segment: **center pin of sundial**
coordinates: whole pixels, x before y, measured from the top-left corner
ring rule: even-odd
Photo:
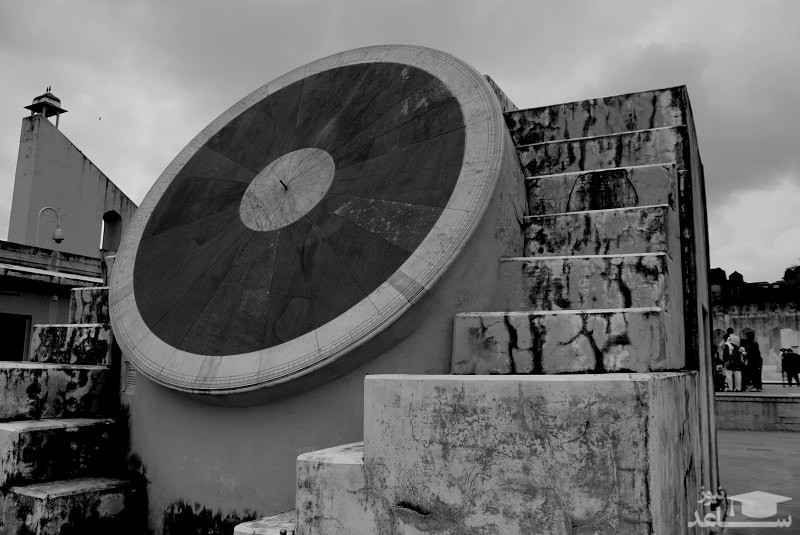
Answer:
[[[239,208],[240,218],[248,228],[258,231],[269,231],[284,227],[301,218],[317,205],[329,188],[335,174],[335,164],[332,157],[324,150],[313,148],[306,148],[287,153],[267,165],[252,181],[243,195]],[[287,184],[292,184],[291,190]]]

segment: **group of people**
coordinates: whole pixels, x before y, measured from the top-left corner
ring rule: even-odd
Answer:
[[[753,331],[746,331],[744,342],[736,334],[733,328],[729,327],[714,352],[714,385],[716,391],[745,391],[760,392],[762,388],[761,374],[763,361],[758,343],[755,340],[755,335]],[[793,383],[800,387],[800,355],[790,348],[781,348],[781,366],[782,376],[790,387]]]
[[[715,390],[720,391],[746,391],[760,392],[762,388],[761,375],[763,361],[758,344],[755,340],[755,335],[753,331],[748,331],[743,342],[733,329],[729,327],[714,355],[714,366],[715,372],[714,376]]]

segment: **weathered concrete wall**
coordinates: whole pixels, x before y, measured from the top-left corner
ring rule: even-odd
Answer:
[[[719,430],[774,431],[789,431],[800,432],[800,395],[795,387],[787,388],[784,395],[765,396],[767,395],[752,396],[733,394],[718,393],[716,397],[716,421]]]
[[[364,469],[364,443],[354,443],[298,456],[297,465],[297,491],[295,509],[297,516],[297,535],[351,533],[379,534],[385,532],[390,520],[386,506],[377,490],[371,487],[371,482]]]
[[[46,206],[61,209],[61,221],[65,236],[64,242],[57,246],[50,238],[55,227],[55,216],[49,211],[42,215],[39,233],[39,245],[97,258],[99,254],[103,215],[108,211],[116,211],[121,218],[123,231],[136,209],[136,205],[120,190],[73,144],[57,128],[41,115],[23,118],[8,236],[8,240],[29,245],[36,245],[37,221],[39,211]]]
[[[60,324],[34,325],[32,331],[30,352],[28,360],[36,362],[67,364],[98,365],[110,365],[113,339],[110,324],[105,324]]]
[[[82,417],[101,414],[108,414],[116,404],[116,394],[113,390],[110,370],[104,366],[81,366],[49,365],[43,366],[39,364],[14,362],[0,363],[0,420],[9,420]]]
[[[83,324],[92,323],[110,323],[108,303],[108,287],[91,287],[89,288],[76,288],[72,289],[70,301],[69,323],[79,323]]]
[[[522,234],[508,230],[518,227],[523,214],[524,192],[512,145],[508,139],[505,156],[505,174],[481,223],[451,267],[420,301],[414,304],[389,330],[379,344],[369,342],[358,348],[352,357],[367,362],[356,369],[303,394],[266,404],[243,407],[213,406],[158,386],[139,373],[135,393],[122,395],[130,410],[131,453],[140,459],[149,484],[150,524],[157,534],[163,532],[176,502],[195,504],[223,517],[251,518],[284,511],[293,507],[295,492],[295,460],[302,453],[361,440],[363,427],[363,376],[374,373],[449,374],[454,315],[464,310],[494,310],[499,306],[498,281],[499,258],[522,254]]]
[[[698,401],[695,393],[697,373],[614,374],[564,377],[454,376],[424,377],[394,376],[367,377],[365,391],[364,486],[358,497],[373,504],[374,522],[393,534],[431,532],[446,534],[489,533],[686,533],[687,520],[691,520],[701,482]],[[337,527],[328,522],[325,530],[299,533],[369,533],[349,526]],[[321,503],[319,513],[325,514],[326,503]],[[352,469],[346,477],[355,477]]]
[[[637,255],[617,256],[559,257],[504,259],[501,263],[502,292],[506,300],[506,310],[515,311],[579,310],[605,308],[664,307],[668,304],[667,295],[669,280],[666,255],[662,253]]]
[[[453,374],[520,374],[539,373],[552,374],[585,372],[594,373],[626,371],[647,372],[679,369],[683,367],[683,353],[667,337],[662,310],[654,308],[620,310],[592,310],[580,312],[559,312],[463,313],[456,316],[454,330],[453,355]]]
[[[667,206],[660,207],[637,208],[591,212],[578,212],[553,216],[538,216],[529,218],[530,223],[525,230],[526,242],[525,256],[588,255],[631,254],[646,252],[660,252],[668,250],[669,236],[669,211]],[[671,231],[677,236],[677,230]]]
[[[8,533],[33,533],[44,535],[63,533],[67,530],[72,533],[112,533],[119,534],[136,533],[137,514],[142,509],[134,498],[135,494],[118,479],[106,478],[86,478],[70,485],[60,481],[35,484],[11,488],[16,504],[5,512],[4,525]]]
[[[593,99],[522,110],[507,114],[507,123],[513,139],[517,145],[523,145],[549,141],[605,135],[611,132],[620,132],[646,130],[680,125],[684,124],[684,87],[675,87],[667,89],[641,92],[611,97]]]
[[[79,476],[83,477],[116,473],[114,469],[122,455],[124,431],[116,419],[72,418],[55,420],[33,420],[0,423],[0,486],[4,489],[22,481],[50,481]]]
[[[574,172],[554,175],[530,177],[526,179],[529,205],[532,215],[551,214],[588,210],[599,210],[623,207],[660,205],[667,204],[674,206],[676,188],[675,181],[676,170],[674,165],[655,164],[645,166]]]
[[[601,376],[543,377],[368,376],[365,383],[365,442],[305,454],[298,458],[297,535],[371,535],[377,533],[431,533],[456,535],[493,533],[611,533],[652,534],[695,533],[686,527],[698,506],[695,498],[701,486],[697,372],[643,374],[608,374]]]

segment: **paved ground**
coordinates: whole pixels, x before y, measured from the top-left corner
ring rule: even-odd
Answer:
[[[726,529],[724,533],[732,535],[777,535],[800,534],[800,433],[782,432],[726,431],[718,431],[720,478],[723,486],[730,496],[758,490],[793,498],[778,506],[778,518],[792,517],[792,525],[787,528],[744,528]],[[743,519],[737,507],[737,517],[728,520]],[[782,388],[777,385],[777,394]],[[800,388],[792,387],[797,392]]]

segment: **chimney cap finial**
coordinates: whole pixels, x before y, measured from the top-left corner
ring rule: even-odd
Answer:
[[[68,111],[61,107],[61,100],[52,93],[51,92],[52,85],[48,85],[45,93],[34,98],[31,104],[23,108],[30,110],[32,115],[35,114],[41,114],[46,117],[57,116]]]

